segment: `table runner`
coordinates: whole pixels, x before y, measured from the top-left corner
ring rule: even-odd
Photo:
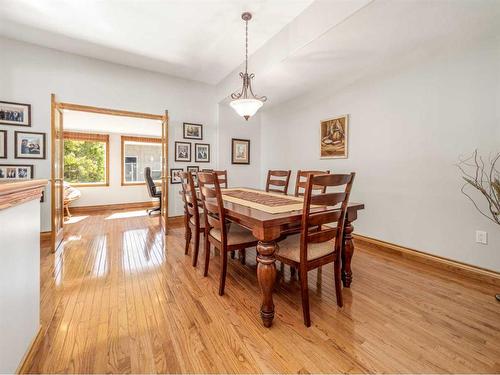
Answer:
[[[260,210],[271,214],[282,213],[303,209],[303,198],[288,196],[281,194],[274,193],[245,188],[231,188],[229,189],[223,189],[222,194],[223,200]]]

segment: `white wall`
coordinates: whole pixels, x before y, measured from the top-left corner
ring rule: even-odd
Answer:
[[[261,135],[262,143],[262,175],[268,168],[305,169],[329,169],[335,172],[357,172],[352,200],[364,202],[366,207],[354,225],[357,233],[493,270],[500,270],[500,229],[477,213],[470,202],[460,193],[461,181],[459,173],[454,165],[460,155],[469,154],[476,148],[486,154],[500,151],[500,47],[497,40],[451,55],[438,56],[434,61],[420,61],[403,70],[361,81],[338,92],[330,92],[326,89],[299,98],[262,113]],[[319,120],[346,113],[350,114],[349,158],[342,160],[319,160]],[[488,230],[489,245],[475,244],[475,229]]]
[[[219,164],[218,168],[222,170],[228,169],[228,182],[230,187],[259,187],[263,178],[261,171],[261,157],[260,114],[258,113],[247,121],[241,117],[227,104],[218,104],[218,130]],[[231,156],[232,138],[243,139],[250,139],[250,165],[239,165],[231,164]]]
[[[40,222],[38,218],[40,207],[39,201],[35,199],[0,211],[0,237],[1,241],[0,254],[0,373],[5,374],[14,373],[37,333],[40,323]]]
[[[214,167],[217,158],[216,115],[217,107],[214,97],[214,87],[204,84],[83,57],[8,39],[0,38],[0,48],[2,52],[0,62],[0,100],[28,103],[32,104],[32,126],[29,130],[50,133],[50,94],[55,93],[60,101],[111,108],[159,114],[168,108],[170,117],[169,143],[171,147],[169,158],[170,167],[184,167],[195,163],[173,163],[173,141],[182,139],[182,122],[191,122],[204,124],[204,143],[210,143],[212,147],[212,159],[214,164],[206,167]],[[34,160],[29,162],[35,164],[35,178],[50,178],[50,158],[44,161]],[[182,213],[182,205],[178,204],[177,186],[170,186],[169,215],[177,215]],[[42,205],[42,231],[50,230],[50,203],[48,198]],[[9,133],[9,158],[6,162],[13,163],[13,134],[16,127],[0,125],[0,129],[7,129]],[[47,198],[51,194],[47,190]]]

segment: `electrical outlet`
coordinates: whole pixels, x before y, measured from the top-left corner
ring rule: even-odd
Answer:
[[[487,232],[485,231],[476,230],[476,243],[485,244],[487,244]]]

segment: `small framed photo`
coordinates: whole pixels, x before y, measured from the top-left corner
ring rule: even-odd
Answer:
[[[202,140],[203,138],[203,125],[199,124],[187,123],[183,123],[183,138],[185,139],[189,139]]]
[[[206,163],[210,162],[210,144],[205,144],[195,143],[195,162],[206,162]]]
[[[15,159],[46,159],[46,134],[44,133],[31,132],[15,131]]]
[[[343,115],[337,117],[321,121],[320,124],[320,158],[323,159],[348,158],[348,115]]]
[[[232,164],[250,164],[250,140],[240,139],[232,139]]]
[[[34,178],[33,171],[33,165],[22,165],[4,164],[0,164],[0,181],[19,180],[28,180]]]
[[[4,159],[7,158],[7,131],[5,130],[0,130],[0,159]]]
[[[0,101],[0,124],[9,125],[31,127],[31,105],[29,104]]]
[[[188,166],[187,169],[188,172],[191,172],[193,179],[195,188],[196,187],[198,187],[198,179],[197,172],[199,172],[199,166]]]
[[[171,168],[170,171],[170,180],[171,184],[180,184],[182,181],[180,173],[183,172],[183,168]]]
[[[202,172],[213,172],[213,169],[202,169]]]
[[[180,142],[176,141],[175,144],[175,161],[184,162],[191,162],[191,143],[185,142]]]

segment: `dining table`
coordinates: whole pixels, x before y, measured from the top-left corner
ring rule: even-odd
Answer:
[[[265,327],[271,327],[275,313],[275,308],[273,300],[273,293],[277,272],[275,264],[276,260],[275,255],[279,250],[279,239],[290,232],[290,228],[299,228],[301,223],[302,215],[303,197],[297,197],[247,188],[221,189],[224,207],[227,219],[249,229],[258,241],[256,248],[257,252],[257,278],[261,290],[262,300],[260,311],[262,322]],[[364,209],[364,203],[348,202],[344,230],[344,239],[341,250],[342,272],[343,287],[350,288],[353,277],[351,266],[352,259],[354,252],[354,245],[352,240],[353,222],[357,219],[358,211]],[[319,212],[332,209],[331,207],[317,206],[311,208],[311,212]]]

